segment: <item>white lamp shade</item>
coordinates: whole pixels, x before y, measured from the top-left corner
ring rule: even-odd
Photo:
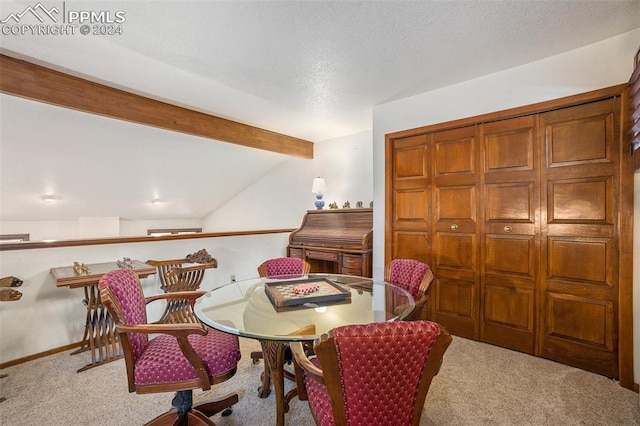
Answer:
[[[318,177],[313,180],[312,191],[312,193],[317,194],[321,194],[326,192],[327,188],[326,183],[324,178],[322,178]]]

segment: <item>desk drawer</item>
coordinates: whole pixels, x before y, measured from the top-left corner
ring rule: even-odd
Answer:
[[[357,268],[342,268],[341,274],[345,275],[362,276],[362,272],[361,269]]]
[[[342,265],[344,268],[348,268],[361,269],[362,267],[362,261],[361,256],[355,255],[350,255],[347,254],[343,255],[343,261]]]
[[[308,258],[322,260],[338,262],[339,261],[340,253],[332,252],[328,252],[312,250],[307,250],[305,256]]]
[[[303,250],[298,248],[289,248],[289,257],[300,258],[304,257],[303,256]]]

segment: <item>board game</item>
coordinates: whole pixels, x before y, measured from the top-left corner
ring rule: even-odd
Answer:
[[[269,282],[265,284],[265,291],[269,299],[277,311],[284,310],[295,307],[300,308],[316,307],[322,305],[337,303],[349,303],[351,294],[350,291],[326,278],[320,277],[297,280]]]

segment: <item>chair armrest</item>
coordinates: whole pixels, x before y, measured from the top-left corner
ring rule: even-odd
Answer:
[[[203,270],[214,268],[217,268],[217,263],[202,263],[198,264],[184,267],[180,266],[173,267],[166,273],[171,276],[178,275],[185,273]]]
[[[201,290],[195,290],[193,291],[181,291],[168,293],[164,293],[156,295],[145,297],[145,304],[148,304],[154,301],[160,300],[179,299],[189,299],[193,303],[198,298],[206,294],[208,292]]]
[[[324,385],[323,371],[312,363],[305,353],[303,343],[301,342],[293,342],[289,344],[291,349],[294,360],[297,366],[301,368],[305,372],[312,378],[316,381]]]
[[[208,331],[202,324],[194,323],[166,324],[164,323],[155,323],[151,324],[125,325],[116,325],[116,330],[119,332],[128,333],[132,332],[135,333],[158,334],[168,334],[180,338],[186,338],[186,336],[193,334],[206,335]]]
[[[163,260],[147,260],[147,264],[154,266],[159,266],[172,265],[186,263],[186,258],[181,258],[183,259]]]

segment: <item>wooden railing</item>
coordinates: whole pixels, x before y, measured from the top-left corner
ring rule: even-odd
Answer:
[[[0,251],[50,248],[80,246],[133,243],[159,241],[223,237],[286,233],[290,233],[296,229],[272,229],[270,230],[234,231],[207,233],[185,234],[158,236],[113,237],[105,238],[95,238],[49,241],[29,241],[13,243],[0,244]]]

